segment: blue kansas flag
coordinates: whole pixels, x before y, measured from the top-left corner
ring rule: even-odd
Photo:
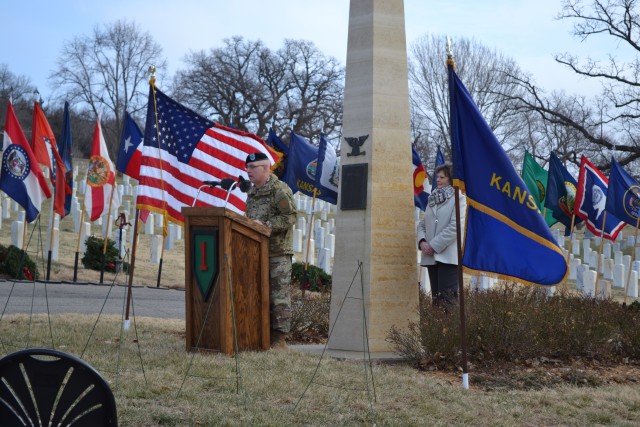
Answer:
[[[414,169],[413,172],[414,198],[414,205],[424,211],[428,204],[429,193],[425,192],[425,184],[428,184],[425,168],[415,148],[412,145],[412,161]]]
[[[574,209],[576,215],[585,220],[587,228],[597,236],[601,236],[610,240],[614,240],[625,225],[624,221],[620,221],[613,213],[606,215],[605,221],[605,209],[608,190],[608,180],[583,154],[581,161],[576,198]]]
[[[334,147],[326,140],[325,136],[321,133],[318,154],[317,169],[315,183],[316,188],[321,189],[324,197],[322,199],[332,204],[337,204],[337,200],[339,180],[339,162]]]
[[[283,181],[287,183],[294,194],[298,191],[309,196],[313,196],[316,189],[316,197],[327,202],[334,204],[336,203],[337,194],[322,186],[316,186],[316,175],[318,172],[318,159],[319,149],[300,136],[291,131],[287,164],[286,171]]]
[[[464,250],[462,264],[469,269],[481,271],[526,283],[551,286],[560,284],[566,276],[568,270],[566,261],[537,207],[534,197],[528,193],[527,188],[451,65],[449,66],[450,110],[451,123],[454,182],[466,192],[467,200],[466,231],[464,237]]]
[[[618,218],[635,227],[638,226],[638,221],[640,218],[640,185],[633,177],[623,170],[616,160],[612,158],[612,164],[609,179],[605,210]]]

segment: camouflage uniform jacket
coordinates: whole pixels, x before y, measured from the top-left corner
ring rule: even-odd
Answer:
[[[269,178],[263,187],[257,189],[254,187],[249,190],[246,206],[246,216],[251,219],[260,221],[272,230],[269,242],[269,256],[293,255],[293,233],[292,228],[296,221],[297,214],[293,197],[293,193],[286,183],[282,182],[275,175],[270,174]]]

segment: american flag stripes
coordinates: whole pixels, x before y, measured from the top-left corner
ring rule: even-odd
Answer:
[[[259,151],[264,152],[273,165],[278,159],[277,155],[267,148],[263,141],[255,135],[215,124],[175,101],[157,89],[150,87],[149,98],[145,130],[143,154],[137,197],[137,208],[167,214],[169,221],[183,223],[182,206],[192,206],[197,195],[196,206],[225,206],[227,192],[219,188],[204,188],[198,196],[198,190],[204,181],[218,181],[225,178],[247,177],[245,170],[245,159],[248,154]],[[246,194],[233,190],[226,207],[238,213],[244,213]]]

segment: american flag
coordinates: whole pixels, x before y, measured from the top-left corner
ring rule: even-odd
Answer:
[[[144,141],[143,153],[136,204],[138,208],[167,214],[169,220],[178,223],[183,223],[181,207],[193,205],[196,198],[195,206],[225,206],[227,192],[219,187],[212,188],[204,187],[198,195],[198,190],[204,181],[219,181],[225,178],[247,177],[245,170],[245,161],[248,154],[260,151],[265,153],[273,165],[278,159],[277,155],[268,149],[262,140],[255,135],[215,124],[175,101],[154,87],[150,87]],[[229,197],[227,208],[241,214],[245,211],[246,194],[234,189]]]

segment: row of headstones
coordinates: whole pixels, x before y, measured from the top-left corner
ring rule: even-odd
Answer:
[[[332,268],[331,269],[335,251],[335,220],[331,217],[327,222],[316,218],[311,226],[311,234],[309,234],[309,219],[304,215],[299,215],[297,222],[294,226],[293,231],[293,250],[302,254],[301,262],[307,262],[312,265],[315,265],[324,270],[327,274],[331,274]]]
[[[616,252],[616,259],[602,259],[604,255],[601,256],[600,270],[598,271],[597,260],[591,259],[589,263],[582,263],[580,258],[575,258],[571,254],[569,265],[569,279],[576,280],[576,289],[586,295],[591,296],[595,296],[595,285],[596,277],[598,280],[598,297],[607,297],[611,294],[610,290],[605,294],[601,296],[600,283],[612,283],[614,288],[627,289],[627,296],[633,298],[638,298],[638,276],[640,273],[640,261],[631,262],[631,256],[627,255],[622,255],[622,252]],[[640,247],[636,247],[636,259],[640,252]]]

